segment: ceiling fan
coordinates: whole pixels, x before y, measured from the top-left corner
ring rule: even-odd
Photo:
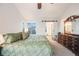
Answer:
[[[42,8],[42,3],[37,3],[37,8],[40,9]],[[53,4],[55,3],[51,3],[49,4]]]
[[[40,9],[42,8],[42,3],[37,3],[37,8]]]

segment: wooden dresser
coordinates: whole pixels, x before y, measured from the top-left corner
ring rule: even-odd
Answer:
[[[70,50],[74,53],[75,53],[76,56],[79,56],[79,35],[73,34],[63,34],[59,33],[58,36],[58,42]]]

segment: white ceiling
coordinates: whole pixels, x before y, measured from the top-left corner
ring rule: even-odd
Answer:
[[[19,4],[15,4],[15,5],[19,11],[25,19],[37,19],[42,20],[40,19],[49,20],[55,20],[56,18],[56,20],[61,18],[61,15],[62,17],[65,12],[72,4],[64,3],[56,3],[52,4],[48,3],[42,3],[42,9],[37,9],[37,3],[21,3]]]
[[[79,8],[79,4],[75,3],[53,3],[55,4],[47,3],[42,3],[42,9],[38,9],[37,7],[37,3],[12,3],[14,4],[11,3],[9,4],[8,5],[11,5],[15,7],[16,9],[16,11],[18,11],[22,17],[26,20],[32,19],[30,20],[34,19],[35,20],[59,20],[65,15],[63,14],[70,14],[67,12],[70,12],[72,8],[72,12],[70,13],[73,13],[74,12],[75,14],[79,12],[75,12],[79,10],[78,6]],[[9,6],[6,6],[5,5],[6,5],[8,4],[3,3],[5,4],[0,4],[0,7],[3,7],[4,5],[5,7],[5,8]],[[7,11],[6,9],[5,11]],[[74,10],[74,9],[75,9],[76,10]],[[9,11],[8,10],[8,12],[9,12]],[[14,14],[15,14],[15,13],[14,12]],[[68,15],[68,16],[69,16],[70,15]]]

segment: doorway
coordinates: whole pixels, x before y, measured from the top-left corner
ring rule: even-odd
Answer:
[[[46,33],[48,35],[52,35],[52,33],[54,29],[53,28],[53,24],[54,26],[53,22],[46,22],[46,30],[47,28]]]

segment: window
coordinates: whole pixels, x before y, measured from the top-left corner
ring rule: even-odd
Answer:
[[[28,27],[28,31],[29,30],[31,34],[36,34],[36,23],[27,23]]]

